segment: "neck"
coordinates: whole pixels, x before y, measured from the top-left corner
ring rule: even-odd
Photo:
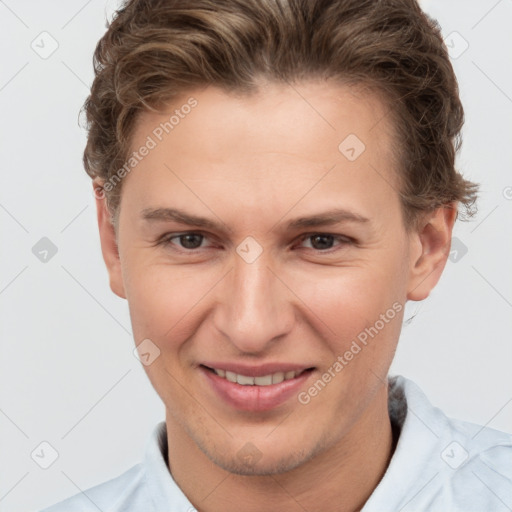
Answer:
[[[237,512],[242,509],[248,512],[257,512],[275,510],[301,511],[308,510],[335,510],[339,512],[353,512],[361,509],[383,476],[393,452],[393,436],[387,408],[387,386],[383,386],[372,403],[362,416],[344,436],[320,454],[289,472],[259,476],[246,476],[230,473],[213,463],[198,447],[181,426],[171,415],[167,413],[168,458],[173,478],[184,493],[199,512]]]

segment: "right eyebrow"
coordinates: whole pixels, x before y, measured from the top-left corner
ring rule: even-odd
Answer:
[[[146,208],[141,211],[141,217],[148,222],[157,221],[174,221],[182,224],[186,224],[192,226],[214,230],[221,230],[225,229],[225,226],[208,218],[190,214],[182,210],[174,208]]]

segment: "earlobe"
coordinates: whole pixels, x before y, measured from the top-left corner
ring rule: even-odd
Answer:
[[[117,241],[116,232],[112,223],[110,212],[107,206],[107,202],[100,182],[94,179],[93,184],[94,194],[96,203],[98,224],[102,253],[109,275],[110,287],[115,294],[122,298],[126,298],[121,268],[121,263]]]
[[[449,253],[453,227],[457,214],[457,205],[453,204],[438,208],[424,218],[415,233],[411,235],[411,251],[409,285],[407,296],[408,300],[418,301],[426,299],[439,280],[444,269]]]

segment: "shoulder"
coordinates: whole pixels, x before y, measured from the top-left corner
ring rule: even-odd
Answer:
[[[56,504],[42,510],[39,512],[95,512],[102,510],[113,512],[135,510],[142,510],[146,499],[144,487],[144,471],[141,464],[137,464],[117,477],[72,496]],[[130,503],[130,508],[126,508],[126,503]]]
[[[444,464],[443,470],[440,474],[441,478],[442,490],[441,494],[446,500],[459,502],[463,510],[484,510],[503,511],[510,510],[509,506],[512,502],[512,435],[486,427],[454,419],[448,418],[447,436],[443,436],[444,441],[440,457]]]
[[[392,503],[394,510],[419,510],[431,512],[479,512],[483,511],[510,512],[508,504],[512,503],[512,435],[483,426],[448,417],[438,408],[433,406],[415,383],[402,377],[390,378],[389,409],[390,417],[400,430],[398,442],[387,471],[364,508],[364,512],[376,512],[382,510],[384,505]]]
[[[510,480],[512,480],[512,434],[496,430],[488,427],[449,417],[442,411],[430,403],[417,385],[407,379],[401,378],[402,384],[405,390],[407,416],[411,419],[418,421],[429,430],[434,437],[430,436],[435,442],[431,445],[437,449],[441,448],[439,455],[444,464],[454,471],[447,474],[455,476],[461,473],[463,468],[466,470],[473,469],[475,465],[486,464],[491,465]]]
[[[40,512],[95,512],[99,510],[107,512],[160,512],[169,508],[178,509],[192,509],[190,503],[174,481],[167,466],[166,457],[168,444],[165,422],[160,422],[154,428],[146,443],[145,453],[142,462],[134,466],[119,476],[101,484],[90,488]]]
[[[512,434],[496,430],[488,427],[449,417],[442,411],[430,403],[414,382],[401,378],[406,392],[408,415],[416,416],[410,419],[418,420],[428,427],[435,438],[432,447],[440,450],[439,457],[446,467],[450,469],[447,475],[451,475],[453,479],[460,478],[469,472],[473,474],[477,473],[477,468],[482,470],[486,467],[494,467],[495,473],[512,482]]]

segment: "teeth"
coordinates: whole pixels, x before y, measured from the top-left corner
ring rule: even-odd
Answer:
[[[253,377],[245,376],[238,374],[236,376],[236,382],[241,385],[254,385],[255,383],[255,378]]]
[[[236,383],[237,381],[237,377],[235,373],[234,372],[226,371],[226,373],[225,378],[229,381],[233,383]]]
[[[219,376],[226,379],[230,382],[239,384],[240,385],[248,385],[267,386],[280,383],[286,380],[294,379],[298,373],[294,371],[282,372],[277,372],[273,374],[269,374],[264,376],[254,377],[237,374],[233,372],[220,369],[214,369],[214,372]]]
[[[267,386],[272,384],[272,375],[267,375],[265,376],[256,377],[254,378],[254,382],[256,385],[263,386]]]
[[[284,372],[278,372],[272,375],[272,384],[276,384],[281,382],[284,381],[284,376],[285,378]]]

